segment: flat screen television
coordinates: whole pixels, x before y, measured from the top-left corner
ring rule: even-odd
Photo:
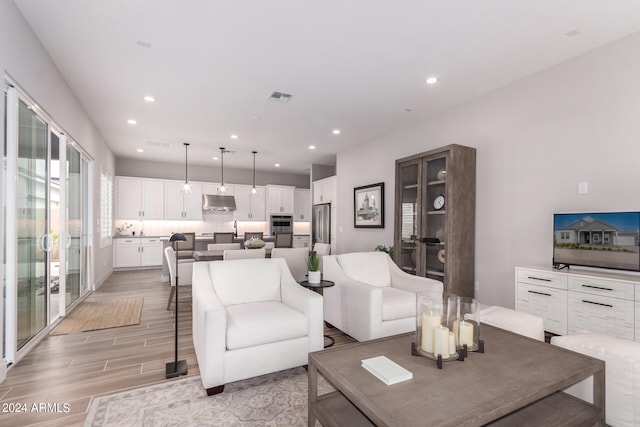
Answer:
[[[640,271],[640,212],[605,212],[603,213],[562,213],[554,214],[553,229],[553,266],[559,268],[572,265],[635,271]]]

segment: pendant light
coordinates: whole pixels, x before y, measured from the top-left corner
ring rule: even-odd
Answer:
[[[257,151],[252,151],[253,157],[253,185],[251,191],[251,193],[254,197],[257,193],[255,182],[255,162]]]
[[[224,157],[225,147],[220,147],[221,155],[221,184],[218,190],[219,193],[223,193],[227,190],[226,189],[224,185]]]
[[[191,193],[191,190],[190,185],[188,181],[188,157],[187,153],[188,151],[189,143],[182,143],[185,147],[185,181],[182,189],[183,193],[187,194]]]

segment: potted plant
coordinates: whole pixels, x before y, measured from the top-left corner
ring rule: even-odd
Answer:
[[[308,282],[314,284],[320,283],[321,279],[321,273],[319,270],[319,264],[320,260],[315,251],[311,251],[307,259],[308,275]]]
[[[375,251],[377,251],[386,252],[393,260],[394,256],[394,250],[393,246],[390,246],[388,247],[384,245],[379,245],[375,247]]]

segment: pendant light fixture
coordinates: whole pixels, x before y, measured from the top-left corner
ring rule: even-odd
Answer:
[[[253,185],[251,191],[251,193],[254,197],[257,193],[255,182],[255,162],[257,151],[252,151],[253,157]]]
[[[221,158],[221,184],[217,191],[220,193],[225,193],[226,189],[224,185],[224,157],[225,147],[220,147],[221,155],[220,160]]]
[[[185,194],[191,193],[191,190],[190,185],[188,181],[188,156],[187,152],[188,152],[189,143],[182,143],[185,147],[185,181],[182,190]]]

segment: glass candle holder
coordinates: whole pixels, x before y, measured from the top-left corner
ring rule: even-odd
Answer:
[[[468,351],[477,351],[479,347],[479,331],[480,327],[479,314],[479,306],[478,301],[473,298],[465,297],[457,297],[456,312],[452,327],[456,340],[456,347],[461,348],[466,345]]]
[[[414,346],[418,354],[427,357],[435,359],[441,356],[443,360],[453,360],[458,357],[455,336],[451,328],[456,311],[456,306],[457,296],[445,293],[441,295],[435,295],[431,293],[424,292],[416,294],[416,334]]]

